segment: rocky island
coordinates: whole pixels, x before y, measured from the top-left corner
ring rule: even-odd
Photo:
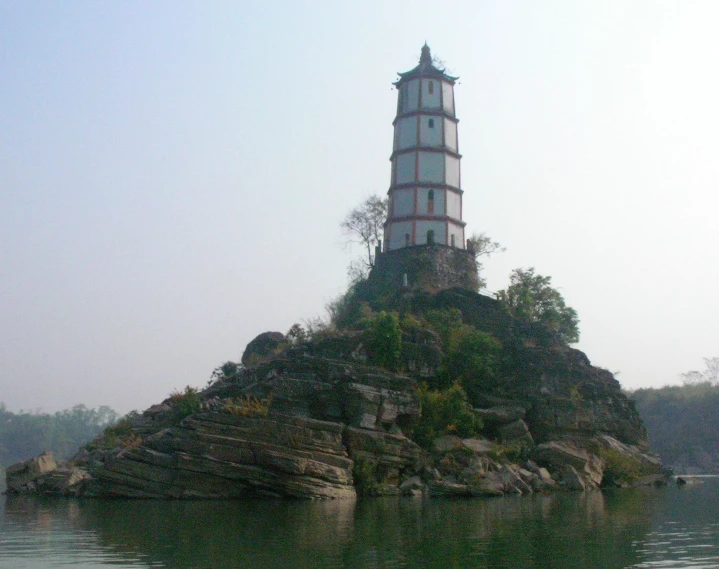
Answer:
[[[249,344],[240,363],[228,362],[216,370],[213,381],[202,392],[189,388],[140,413],[131,414],[86,446],[72,461],[58,465],[49,454],[7,468],[7,492],[131,498],[229,498],[248,496],[307,498],[346,498],[361,495],[401,494],[439,496],[485,496],[661,482],[660,461],[648,451],[646,428],[610,371],[592,366],[587,356],[569,345],[578,340],[578,318],[546,278],[529,269],[514,271],[510,287],[496,295],[482,294],[477,259],[500,246],[483,235],[465,238],[454,90],[456,79],[437,65],[425,43],[417,67],[399,75],[390,186],[387,199],[373,198],[349,214],[341,226],[367,248],[369,275],[360,270],[351,289],[333,306],[331,322],[308,329],[295,324],[288,333],[264,332]]]
[[[325,329],[310,336],[297,326],[289,334],[263,333],[248,345],[241,364],[229,362],[217,370],[215,381],[201,392],[189,388],[138,414],[131,414],[81,450],[70,462],[56,464],[50,454],[7,468],[8,493],[141,498],[236,498],[244,495],[319,499],[388,494],[443,496],[484,496],[658,483],[663,479],[659,460],[648,451],[642,420],[609,371],[594,367],[583,353],[570,347],[543,325],[519,322],[496,300],[467,290],[449,289],[437,292],[407,291],[369,303],[357,289],[346,302],[345,313],[358,309],[367,313],[354,327]],[[493,360],[450,378],[452,331],[495,340],[483,353],[464,354]],[[388,322],[396,360],[380,362],[381,340]],[[382,304],[395,311],[374,313],[372,305]],[[440,323],[454,319],[449,334]]]

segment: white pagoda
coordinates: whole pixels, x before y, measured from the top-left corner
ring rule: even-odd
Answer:
[[[457,119],[455,115],[454,86],[456,79],[434,65],[429,47],[425,44],[422,49],[419,64],[412,70],[399,74],[400,78],[395,84],[398,90],[397,114],[394,123],[394,145],[391,157],[392,169],[389,196],[389,210],[384,233],[384,251],[388,252],[409,246],[439,244],[463,249],[465,245],[460,168],[461,156],[458,152]]]

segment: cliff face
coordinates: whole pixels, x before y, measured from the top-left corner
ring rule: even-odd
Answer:
[[[8,491],[73,495],[148,498],[219,498],[251,495],[302,498],[347,498],[359,492],[446,495],[497,495],[509,492],[525,493],[556,488],[581,489],[606,484],[627,461],[637,468],[633,480],[660,470],[658,459],[646,453],[645,432],[639,416],[610,373],[592,366],[586,356],[511,320],[493,300],[471,293],[446,291],[435,295],[397,297],[396,302],[407,309],[418,303],[435,308],[458,307],[476,329],[491,331],[504,345],[497,377],[478,385],[469,397],[484,425],[482,433],[469,438],[450,435],[437,437],[423,449],[411,439],[423,417],[416,382],[438,377],[444,352],[437,334],[421,330],[402,334],[401,374],[368,365],[372,358],[365,333],[348,331],[328,334],[287,347],[276,334],[270,347],[261,340],[263,362],[226,374],[201,393],[178,394],[119,425],[90,445],[68,464],[48,466],[49,460],[23,463],[8,469]]]

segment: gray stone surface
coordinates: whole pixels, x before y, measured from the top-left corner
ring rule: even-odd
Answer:
[[[499,433],[500,439],[504,442],[514,442],[525,445],[532,446],[534,443],[527,424],[522,420],[520,419],[503,426],[499,429]]]
[[[432,291],[455,288],[459,288],[475,291],[479,288],[476,263],[473,253],[462,249],[437,244],[408,247],[384,253],[376,258],[375,265],[369,276],[369,285],[388,290],[399,290],[402,286],[402,275],[407,275],[409,289],[418,289]]]
[[[456,436],[449,435],[434,439],[433,443],[433,447],[435,451],[443,453],[451,451],[458,450],[464,447],[463,440]]]
[[[36,480],[41,476],[56,469],[57,465],[52,452],[45,452],[39,456],[17,464],[9,466],[6,470],[7,489],[9,493],[21,492],[27,489],[30,484],[34,490]]]

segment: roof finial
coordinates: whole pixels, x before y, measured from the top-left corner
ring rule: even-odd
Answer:
[[[425,40],[425,43],[421,50],[420,64],[428,65],[432,63],[432,58],[429,47]]]

